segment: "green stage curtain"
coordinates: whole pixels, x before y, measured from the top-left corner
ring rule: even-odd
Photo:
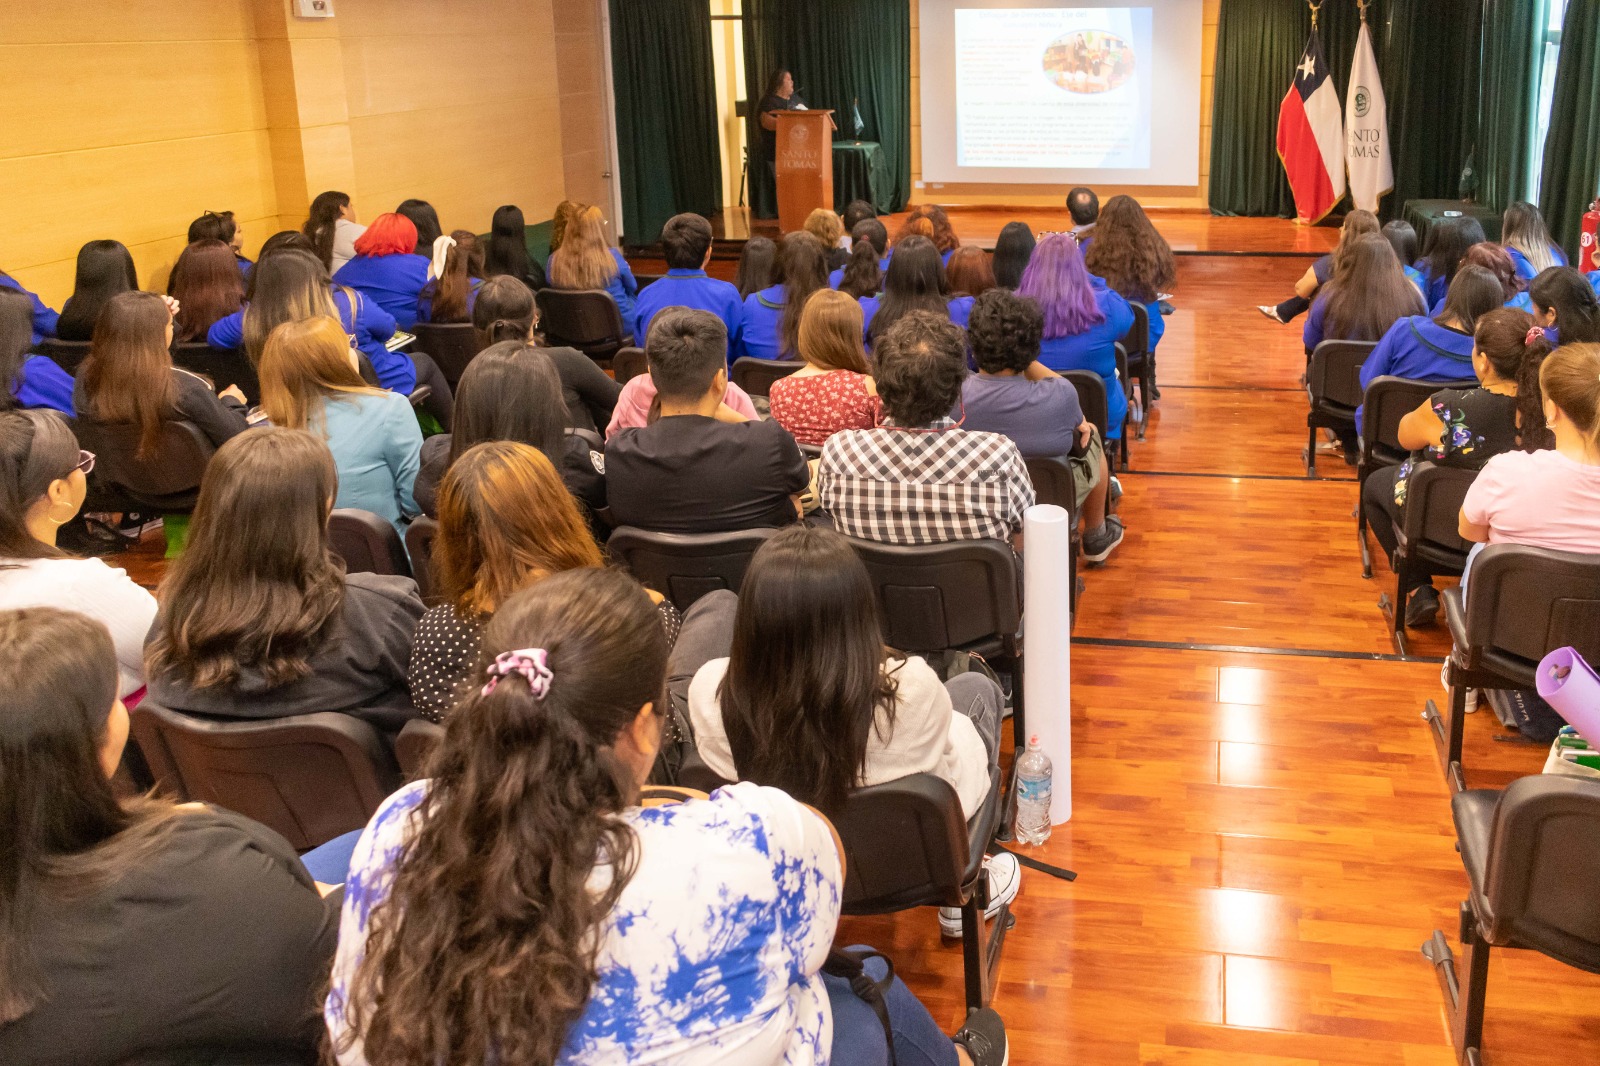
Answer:
[[[677,212],[711,215],[721,206],[722,191],[710,14],[706,0],[610,0],[614,85],[623,223],[628,244],[643,245],[658,241],[663,224]]]
[[[1582,215],[1600,187],[1600,0],[1569,0],[1563,27],[1549,123],[1544,149],[1539,205],[1553,235],[1572,256],[1577,252]]]
[[[1513,201],[1526,199],[1532,116],[1538,90],[1534,80],[1535,59],[1542,46],[1542,34],[1536,34],[1537,5],[1525,0],[1483,0],[1481,76],[1478,101],[1479,129],[1474,161],[1479,183],[1478,201],[1500,210]]]
[[[858,99],[864,129],[860,138],[881,143],[892,178],[892,210],[901,210],[910,197],[910,20],[907,0],[744,0],[742,21],[746,86],[750,107],[748,142],[751,147],[750,176],[752,189],[763,178],[766,164],[761,157],[757,106],[774,69],[789,68],[807,106],[835,110],[836,138],[853,138],[853,106]]]
[[[1479,117],[1478,98],[1482,0],[1390,0],[1387,23],[1376,22],[1373,8],[1368,11],[1387,103],[1387,117],[1395,182],[1393,190],[1380,205],[1385,218],[1399,218],[1406,200],[1454,198],[1459,195],[1461,173],[1477,142]],[[1510,97],[1520,105],[1525,96]]]

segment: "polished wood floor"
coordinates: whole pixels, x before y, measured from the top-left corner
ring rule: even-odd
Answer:
[[[993,1002],[1008,1022],[1017,1066],[1447,1066],[1453,1061],[1434,975],[1418,949],[1436,926],[1453,938],[1466,880],[1454,849],[1447,790],[1420,714],[1425,699],[1441,696],[1438,659],[1448,648],[1439,631],[1415,632],[1414,662],[1396,659],[1375,601],[1393,582],[1381,560],[1371,581],[1361,579],[1353,519],[1356,485],[1337,456],[1319,461],[1322,480],[1305,480],[1299,453],[1305,439],[1299,329],[1275,325],[1253,309],[1288,292],[1303,259],[1185,255],[1159,359],[1162,398],[1123,478],[1128,538],[1107,567],[1088,571],[1073,655],[1073,817],[1037,852],[1081,875],[1071,884],[1026,871]],[[1523,951],[1495,953],[1484,1046],[1490,1066],[1525,1066],[1600,1060],[1600,980]],[[960,946],[942,941],[930,910],[846,922],[841,937],[880,946],[943,1024],[957,1026],[962,998]],[[1468,720],[1469,784],[1497,785],[1540,768],[1541,752],[1493,739],[1501,731],[1486,712]],[[1237,244],[1295,232],[1290,223],[1207,222]],[[153,542],[132,557],[131,570],[147,584],[159,573]]]

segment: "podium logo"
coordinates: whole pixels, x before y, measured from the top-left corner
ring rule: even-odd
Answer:
[[[1357,85],[1356,90],[1354,109],[1357,117],[1365,117],[1370,110],[1371,98],[1368,89],[1364,86]]]
[[[797,144],[803,144],[809,140],[810,136],[810,130],[809,126],[803,125],[791,128],[791,142]]]

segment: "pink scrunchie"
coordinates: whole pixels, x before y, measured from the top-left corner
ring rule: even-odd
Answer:
[[[1530,345],[1537,339],[1542,341],[1547,336],[1544,328],[1535,324],[1530,328],[1525,336],[1525,346]]]
[[[548,654],[543,648],[517,650],[501,653],[487,668],[489,680],[482,690],[482,695],[486,696],[493,692],[501,678],[517,673],[524,677],[534,698],[541,699],[547,694],[553,675],[548,666]]]

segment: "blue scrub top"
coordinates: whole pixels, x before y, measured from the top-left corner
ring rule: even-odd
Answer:
[[[36,344],[46,337],[54,337],[56,333],[56,325],[59,318],[59,313],[42,302],[39,297],[9,275],[0,271],[0,287],[10,288],[29,298],[32,304],[32,334],[31,343]]]
[[[1133,325],[1134,317],[1126,299],[1110,289],[1096,285],[1094,296],[1105,321],[1077,334],[1043,339],[1039,361],[1056,372],[1077,369],[1091,370],[1100,376],[1106,387],[1109,426],[1100,427],[1106,440],[1120,440],[1123,422],[1127,414],[1127,398],[1117,377],[1115,345]]]
[[[1475,379],[1472,365],[1473,337],[1469,334],[1442,326],[1428,316],[1410,316],[1398,320],[1385,334],[1363,364],[1359,375],[1363,392],[1377,377],[1390,375],[1418,381],[1439,382]],[[1363,407],[1358,407],[1356,414],[1357,429],[1362,427]]]
[[[1600,296],[1600,270],[1596,270],[1585,275],[1587,279],[1598,296]]]
[[[705,271],[675,268],[637,294],[635,316],[629,323],[637,346],[644,347],[650,323],[658,312],[667,307],[678,306],[709,311],[722,320],[727,329],[730,346],[737,339],[742,319],[742,300],[736,287],[725,281],[709,277]]]
[[[76,417],[73,396],[75,379],[48,357],[33,355],[24,360],[11,387],[12,394],[23,408],[51,408],[69,418]]]
[[[1506,246],[1507,251],[1513,263],[1517,276],[1525,280],[1532,280],[1539,272],[1520,250]],[[1563,250],[1558,246],[1552,246],[1552,252],[1557,261],[1558,265],[1565,266],[1570,264]]]
[[[781,322],[786,300],[785,288],[782,284],[772,286],[750,295],[743,303],[738,344],[730,349],[730,357],[735,358],[741,355],[770,360],[798,357],[796,353],[782,353]]]
[[[974,297],[968,296],[957,296],[951,298],[948,302],[949,317],[953,323],[963,328],[967,328],[970,315],[974,302]]]
[[[418,299],[428,280],[429,260],[415,254],[401,253],[383,256],[357,255],[335,273],[333,279],[338,284],[358,290],[392,316],[398,328],[409,331],[418,321]]]
[[[415,365],[405,352],[390,352],[384,344],[396,333],[396,320],[367,293],[354,289],[356,300],[342,286],[335,286],[332,296],[343,327],[356,341],[356,345],[368,359],[384,388],[407,396],[416,389]],[[242,348],[244,311],[240,310],[218,320],[207,333],[206,341],[211,347],[225,350]]]
[[[634,321],[636,312],[636,297],[639,291],[637,281],[628,263],[619,250],[611,248],[611,253],[619,268],[618,273],[611,278],[605,287],[616,303],[625,328]]]

